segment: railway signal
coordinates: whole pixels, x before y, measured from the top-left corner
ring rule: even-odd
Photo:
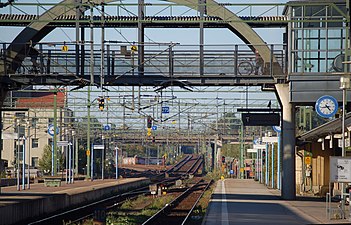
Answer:
[[[99,99],[99,110],[102,111],[104,110],[104,103],[105,103],[103,98]]]
[[[152,128],[152,120],[151,116],[148,116],[147,119],[147,128]]]

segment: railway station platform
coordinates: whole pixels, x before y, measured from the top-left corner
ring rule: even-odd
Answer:
[[[301,196],[298,196],[296,200],[290,201],[282,200],[280,196],[280,190],[270,189],[254,180],[224,179],[226,180],[219,180],[213,194],[204,220],[202,225],[264,225],[270,225],[274,224],[281,225],[316,224],[351,224],[347,219],[340,220],[330,220],[327,218],[325,198]]]
[[[96,180],[92,181],[88,180],[80,180],[76,181],[72,184],[66,184],[63,180],[60,187],[46,187],[44,183],[39,183],[31,184],[29,189],[22,190],[18,191],[16,186],[2,187],[0,197],[0,225],[7,224],[18,224],[26,219],[56,212],[63,209],[67,209],[79,206],[89,202],[96,201],[108,196],[137,188],[149,184],[150,180],[147,178],[128,178],[116,180],[112,179]]]

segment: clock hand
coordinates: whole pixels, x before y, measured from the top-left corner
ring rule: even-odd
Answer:
[[[330,110],[330,107],[327,105],[324,106],[329,110]]]

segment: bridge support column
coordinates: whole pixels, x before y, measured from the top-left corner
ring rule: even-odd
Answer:
[[[282,183],[281,194],[282,198],[288,200],[292,200],[296,198],[296,191],[295,168],[295,114],[294,105],[289,102],[289,84],[276,84],[276,88],[278,96],[282,106],[282,123],[281,121],[282,129],[282,155]]]

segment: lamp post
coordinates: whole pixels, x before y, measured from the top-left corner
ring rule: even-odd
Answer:
[[[340,77],[340,89],[342,89],[342,157],[345,157],[345,126],[346,108],[346,95],[347,89],[350,89],[350,77],[344,75]],[[341,193],[342,209],[344,212],[345,208],[344,187],[344,183],[341,183]]]
[[[115,163],[116,167],[115,169],[116,177],[116,181],[118,178],[118,151],[119,149],[116,145],[115,150]]]
[[[25,140],[25,136],[24,136],[21,138],[22,142],[22,189],[25,190],[25,146],[26,142]]]
[[[102,171],[101,176],[102,176],[102,180],[104,180],[104,164],[105,156],[104,158],[105,154],[105,137],[106,136],[102,135],[102,144],[103,146],[101,158],[101,167]]]
[[[30,169],[31,159],[30,155],[31,145],[30,147],[31,142],[31,138],[30,134],[31,124],[29,120],[29,119],[28,117],[27,124],[27,131],[28,145],[27,143],[28,147],[28,171],[27,184],[27,188],[30,189]]]
[[[72,157],[73,155],[72,162],[72,167],[73,165],[72,172],[72,183],[74,183],[74,175],[77,174],[78,168],[78,156],[75,145],[76,140],[75,139],[75,130],[72,130]]]

